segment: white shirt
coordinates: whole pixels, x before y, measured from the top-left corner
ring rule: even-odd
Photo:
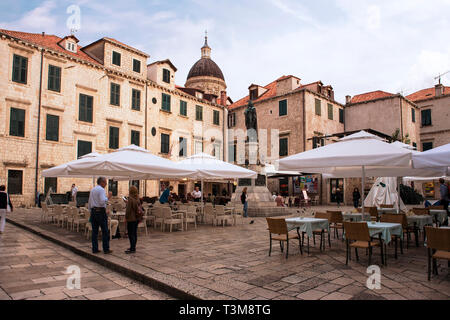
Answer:
[[[192,193],[192,196],[195,198],[201,198],[202,193],[200,192],[202,191],[195,191],[195,189]]]
[[[99,185],[98,185],[92,189],[90,193],[88,204],[88,208],[89,210],[95,207],[102,207],[106,208],[106,205],[108,201],[108,199],[106,195],[105,189]]]
[[[72,188],[72,196],[75,196],[77,193],[78,189],[76,186]]]

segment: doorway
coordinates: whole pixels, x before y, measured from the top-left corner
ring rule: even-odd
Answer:
[[[344,179],[330,179],[330,202],[335,203],[337,203],[337,198],[336,193],[338,187],[340,190],[341,201],[339,202],[343,202],[344,188]]]

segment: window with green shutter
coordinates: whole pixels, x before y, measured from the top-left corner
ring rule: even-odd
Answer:
[[[170,71],[166,69],[163,69],[163,81],[167,83],[170,83]]]
[[[415,110],[416,109],[412,108],[411,109],[412,122],[415,123]]]
[[[112,63],[115,65],[120,66],[121,64],[121,54],[117,52],[113,51],[112,54]]]
[[[196,120],[201,121],[203,121],[203,107],[198,105],[196,107]]]
[[[187,155],[187,139],[183,137],[179,137],[179,156],[182,157],[186,157]]]
[[[88,95],[80,94],[79,97],[79,121],[89,122],[92,123],[93,121],[93,97]]]
[[[16,195],[14,194],[20,195],[22,194],[23,186],[23,171],[21,170],[8,170],[8,184],[7,189],[9,194],[12,195]]]
[[[171,96],[166,94],[162,93],[162,106],[161,108],[162,110],[170,112],[171,110]]]
[[[139,60],[133,59],[133,71],[139,73],[141,72],[141,62]]]
[[[47,114],[46,129],[46,140],[53,141],[59,141],[59,116],[58,116]]]
[[[422,151],[426,151],[432,149],[433,149],[433,142],[425,142],[423,143],[422,144]]]
[[[286,99],[284,100],[279,101],[279,116],[283,116],[287,115],[287,101]]]
[[[279,141],[279,156],[287,156],[288,154],[288,138],[280,138]]]
[[[12,81],[19,83],[26,84],[27,82],[27,68],[28,58],[14,54],[13,59]]]
[[[428,126],[432,125],[431,113],[431,109],[426,109],[428,110],[422,110],[421,113],[422,122],[422,126]]]
[[[92,152],[92,142],[88,141],[78,140],[77,147],[77,158],[79,158],[83,156]]]
[[[138,111],[140,111],[141,97],[141,92],[140,90],[132,89],[132,109]]]
[[[119,147],[119,129],[120,128],[111,126],[109,129],[109,148],[112,149],[118,149]]]
[[[340,123],[344,123],[344,109],[339,109],[339,121]]]
[[[13,108],[11,108],[10,115],[10,136],[13,136],[24,137],[25,125],[25,110],[21,109]]]
[[[131,144],[133,144],[137,146],[140,146],[140,131],[131,130]]]
[[[161,153],[166,154],[170,153],[169,152],[170,135],[162,133],[161,136]]]
[[[321,100],[317,99],[315,99],[315,114],[320,116],[321,114]]]
[[[111,105],[120,106],[120,85],[113,83],[111,83],[111,88],[110,103]]]
[[[328,104],[328,118],[329,120],[333,120],[333,108],[332,104]]]
[[[220,115],[219,111],[215,110],[213,110],[213,124],[216,125],[220,125]]]
[[[60,92],[61,88],[61,68],[56,66],[50,65],[49,64],[48,75],[48,90],[54,91],[56,92]]]
[[[187,116],[187,102],[182,100],[180,100],[180,115]]]

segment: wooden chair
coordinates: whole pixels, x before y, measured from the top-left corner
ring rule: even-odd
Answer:
[[[380,222],[393,223],[401,224],[402,225],[402,229],[404,233],[408,231],[408,226],[407,219],[405,214],[386,214],[388,213],[384,214],[380,217]],[[394,241],[395,245],[395,259],[397,259],[397,247],[398,239],[400,239],[400,244],[401,254],[403,254],[403,242],[402,237],[395,235],[391,236]]]
[[[377,207],[364,207],[364,211],[365,213],[369,213],[371,217],[371,221],[379,221],[379,217]],[[362,213],[362,208],[357,208],[358,213]]]
[[[444,210],[444,206],[442,205],[431,205],[433,206],[429,206],[428,209],[439,210]]]
[[[413,208],[412,210],[415,216],[416,215],[430,215],[429,208]]]
[[[341,229],[343,234],[344,230],[343,223],[343,216],[341,211],[335,211],[327,210],[327,214],[328,212],[330,215],[329,221],[330,223],[330,228],[334,229],[334,237],[339,239],[339,234],[338,230]]]
[[[431,263],[433,266],[433,274],[438,275],[437,263],[436,260],[439,259],[448,260],[448,267],[450,267],[450,229],[438,228],[426,226],[425,228],[427,236],[428,265],[428,280],[430,280],[431,274]]]
[[[327,233],[328,237],[328,242],[330,249],[331,247],[330,234],[328,231],[329,230],[322,229],[320,230],[313,230],[313,242],[315,246],[315,237],[316,235],[320,235],[320,249],[322,252],[322,247],[324,251],[325,249],[325,242],[323,239],[325,233]],[[315,218],[320,219],[327,219],[329,222],[331,214],[327,212],[316,212],[314,215]]]
[[[394,205],[392,204],[382,204],[381,203],[380,208],[394,208]]]
[[[271,255],[272,247],[272,240],[279,241],[280,245],[281,253],[284,249],[284,242],[286,242],[286,259],[288,258],[289,248],[289,239],[299,239],[299,249],[301,254],[303,254],[302,250],[302,246],[298,229],[296,234],[288,232],[286,221],[284,218],[266,218],[268,225],[269,231],[270,247],[269,252],[269,256]]]
[[[381,234],[379,234],[379,240],[375,241],[371,238],[368,227],[367,222],[349,222],[343,221],[344,226],[346,241],[346,265],[348,264],[348,260],[351,260],[351,253],[350,249],[351,247],[355,248],[355,253],[357,261],[359,260],[358,252],[357,249],[359,248],[368,249],[369,256],[368,259],[368,264],[370,267],[371,263],[372,251],[373,247],[380,247],[381,253],[381,260],[384,265],[384,260],[383,247],[381,239]]]

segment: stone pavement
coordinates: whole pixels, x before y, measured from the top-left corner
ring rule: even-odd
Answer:
[[[150,228],[148,236],[140,229],[136,255],[127,255],[123,252],[128,246],[128,239],[114,239],[111,243],[112,255],[95,255],[96,258],[133,273],[134,278],[141,275],[145,282],[159,286],[166,285],[163,289],[172,288],[187,293],[191,298],[208,299],[307,299],[359,300],[382,299],[450,299],[450,277],[447,270],[447,262],[439,261],[439,276],[433,276],[431,281],[427,281],[426,249],[421,240],[419,249],[411,242],[409,249],[404,248],[404,254],[395,261],[393,246],[388,247],[388,266],[381,268],[381,289],[371,290],[366,287],[367,275],[367,257],[361,249],[359,262],[352,260],[345,266],[345,242],[331,237],[331,250],[327,244],[325,252],[320,252],[317,243],[314,248],[312,240],[310,254],[299,255],[298,242],[292,242],[288,259],[280,252],[278,244],[274,243],[272,257],[268,256],[269,242],[265,218],[254,218],[255,224],[249,224],[250,217],[243,223],[236,226],[215,227],[208,225],[199,225],[196,231],[191,225],[188,231],[164,232]],[[39,212],[34,209],[14,212],[7,217],[45,236],[51,237],[75,248],[84,254],[89,254],[91,245],[85,237],[75,232],[65,230],[50,224],[44,224],[39,221]],[[374,248],[373,263],[377,265],[380,261],[378,248]],[[313,211],[327,210],[325,207],[312,207]],[[8,223],[6,234],[11,227]]]
[[[5,233],[0,236],[0,300],[19,300],[23,299],[32,300],[104,300],[109,299],[114,300],[118,299],[125,300],[161,300],[174,299],[165,294],[139,283],[79,256],[70,251],[10,224],[7,224]],[[80,268],[81,276],[81,289],[68,289],[66,285],[69,274],[66,274],[66,268],[74,264]]]

